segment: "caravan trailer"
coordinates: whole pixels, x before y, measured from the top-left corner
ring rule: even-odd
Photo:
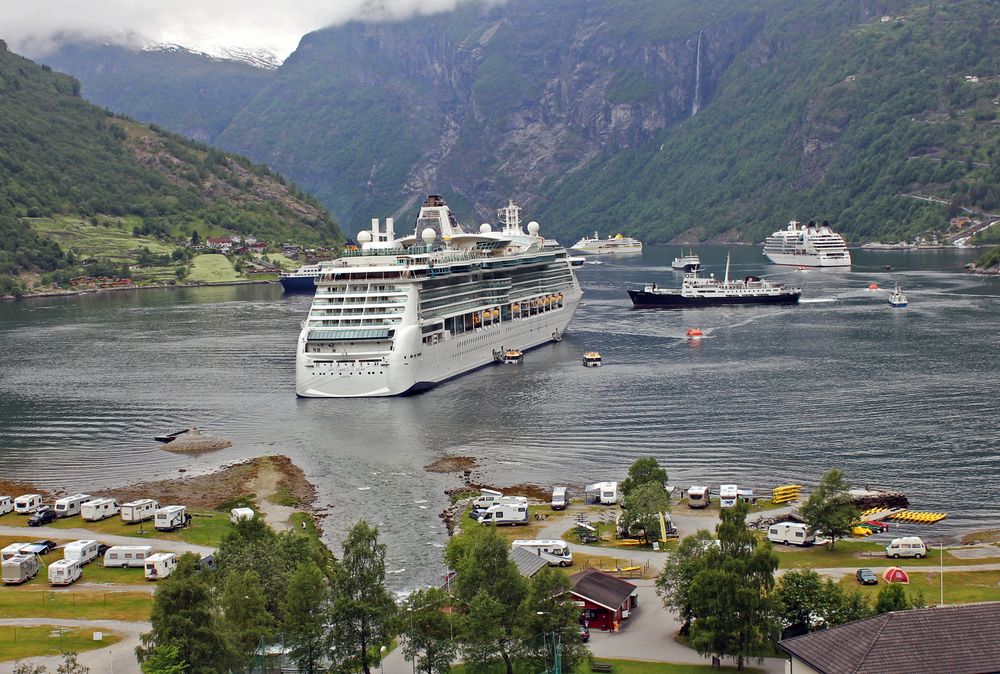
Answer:
[[[172,553],[156,553],[146,558],[144,575],[147,580],[158,580],[168,577],[173,571],[177,564],[176,554]]]
[[[70,585],[80,578],[82,574],[82,565],[79,561],[63,559],[51,563],[48,568],[48,580],[50,585]]]
[[[688,489],[688,508],[698,509],[708,507],[711,502],[710,492],[708,486],[701,486],[695,485]]]
[[[60,498],[55,501],[54,508],[57,518],[61,518],[73,516],[80,513],[82,505],[94,498],[86,494],[77,494],[72,496]]]
[[[183,527],[189,521],[189,517],[186,512],[186,507],[181,505],[169,505],[156,510],[154,526],[156,530],[163,531],[171,531]]]
[[[472,509],[485,509],[497,503],[503,496],[502,492],[484,488],[480,490],[480,494],[472,503]]]
[[[26,515],[31,514],[42,505],[42,497],[38,494],[26,494],[17,497],[14,501],[14,510],[17,514]]]
[[[103,563],[105,567],[143,567],[148,559],[152,554],[152,546],[111,546],[104,554]]]
[[[98,498],[83,504],[81,508],[81,516],[84,521],[99,521],[119,514],[121,508],[119,504],[115,499],[109,498]]]
[[[37,574],[39,567],[39,561],[36,555],[16,555],[2,561],[2,582],[5,584],[21,584],[31,579]]]
[[[808,526],[804,523],[792,522],[780,522],[772,525],[768,528],[767,539],[772,542],[787,545],[791,544],[794,545],[805,546],[812,545],[816,540],[815,534],[811,533]]]
[[[10,513],[14,510],[14,501],[12,497],[4,495],[0,495],[0,516]]]
[[[586,503],[593,503],[603,505],[612,505],[618,502],[618,482],[601,482],[585,486]]]
[[[126,503],[121,505],[120,514],[122,521],[126,523],[136,523],[145,521],[153,518],[159,506],[158,502],[152,499],[141,499]]]
[[[522,504],[513,504],[501,503],[496,505],[491,506],[481,513],[478,520],[480,524],[511,525],[528,525],[528,507],[526,503]]]
[[[247,507],[231,508],[230,520],[232,524],[236,524],[240,521],[246,520],[248,521],[254,518],[255,514],[253,509]]]
[[[547,561],[550,566],[557,566],[566,567],[571,565],[573,561],[572,554],[567,543],[561,540],[513,540],[511,546],[517,548],[521,548],[525,549]]]
[[[1,550],[0,551],[0,559],[5,560],[9,559],[9,558],[23,554],[25,548],[29,548],[32,544],[24,542],[25,543],[13,543],[8,545]]]
[[[97,540],[78,540],[67,544],[64,548],[64,559],[78,561],[83,565],[88,563],[97,557],[99,545]]]
[[[729,508],[736,506],[738,498],[738,490],[737,485],[733,484],[720,485],[719,495],[720,493],[720,508]]]

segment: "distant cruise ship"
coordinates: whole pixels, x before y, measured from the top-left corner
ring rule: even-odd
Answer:
[[[792,220],[785,229],[777,231],[767,238],[762,252],[773,264],[800,266],[827,267],[850,267],[852,262],[850,253],[842,236],[832,230],[827,221],[818,226],[812,220],[807,224],[802,224]]]
[[[605,239],[600,238],[596,230],[593,237],[584,237],[571,247],[571,250],[593,254],[608,254],[641,253],[643,248],[643,243],[631,237],[626,237],[621,234]]]
[[[315,281],[318,277],[320,273],[320,264],[302,265],[297,271],[280,274],[279,280],[285,292],[315,292],[316,285]]]
[[[503,358],[506,351],[523,351],[561,338],[583,295],[565,248],[540,236],[538,222],[528,222],[527,233],[520,226],[520,208],[512,201],[499,211],[500,232],[485,223],[475,233],[465,232],[440,196],[430,195],[422,206],[413,233],[396,240],[391,219],[386,219],[384,232],[377,219],[356,237],[362,248],[322,264],[312,305],[299,336],[296,355],[296,393],[303,397],[347,397],[392,396],[421,390]]]

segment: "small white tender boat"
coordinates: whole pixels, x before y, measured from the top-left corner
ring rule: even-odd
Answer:
[[[908,303],[906,297],[903,293],[898,283],[897,283],[893,292],[890,294],[889,301],[890,306],[894,308],[902,308],[906,307]]]

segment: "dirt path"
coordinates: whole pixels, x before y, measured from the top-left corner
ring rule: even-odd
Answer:
[[[271,461],[259,461],[256,474],[248,483],[248,489],[257,496],[256,503],[266,523],[277,532],[289,530],[291,526],[290,517],[299,510],[296,507],[281,505],[273,501],[278,497],[282,483],[286,477]]]
[[[20,618],[18,619],[0,619],[0,625],[33,626],[44,626],[83,627],[97,631],[114,632],[124,637],[119,642],[107,647],[78,654],[78,662],[87,667],[94,673],[133,674],[141,674],[135,655],[135,648],[140,644],[140,634],[151,630],[151,624],[144,622],[128,622],[109,620],[77,620],[42,618]],[[33,664],[47,667],[53,673],[62,661],[62,656],[47,656],[25,659]],[[14,661],[0,663],[0,674],[12,674],[14,667]]]

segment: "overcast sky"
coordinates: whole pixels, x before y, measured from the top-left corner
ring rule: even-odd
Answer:
[[[493,0],[158,0],[0,0],[0,38],[5,39],[14,51],[33,57],[43,56],[53,47],[60,33],[132,46],[169,43],[215,53],[219,47],[268,49],[283,61],[295,48],[300,38],[307,32],[353,19],[382,20],[405,18],[416,13],[430,14],[451,9],[460,2]]]

